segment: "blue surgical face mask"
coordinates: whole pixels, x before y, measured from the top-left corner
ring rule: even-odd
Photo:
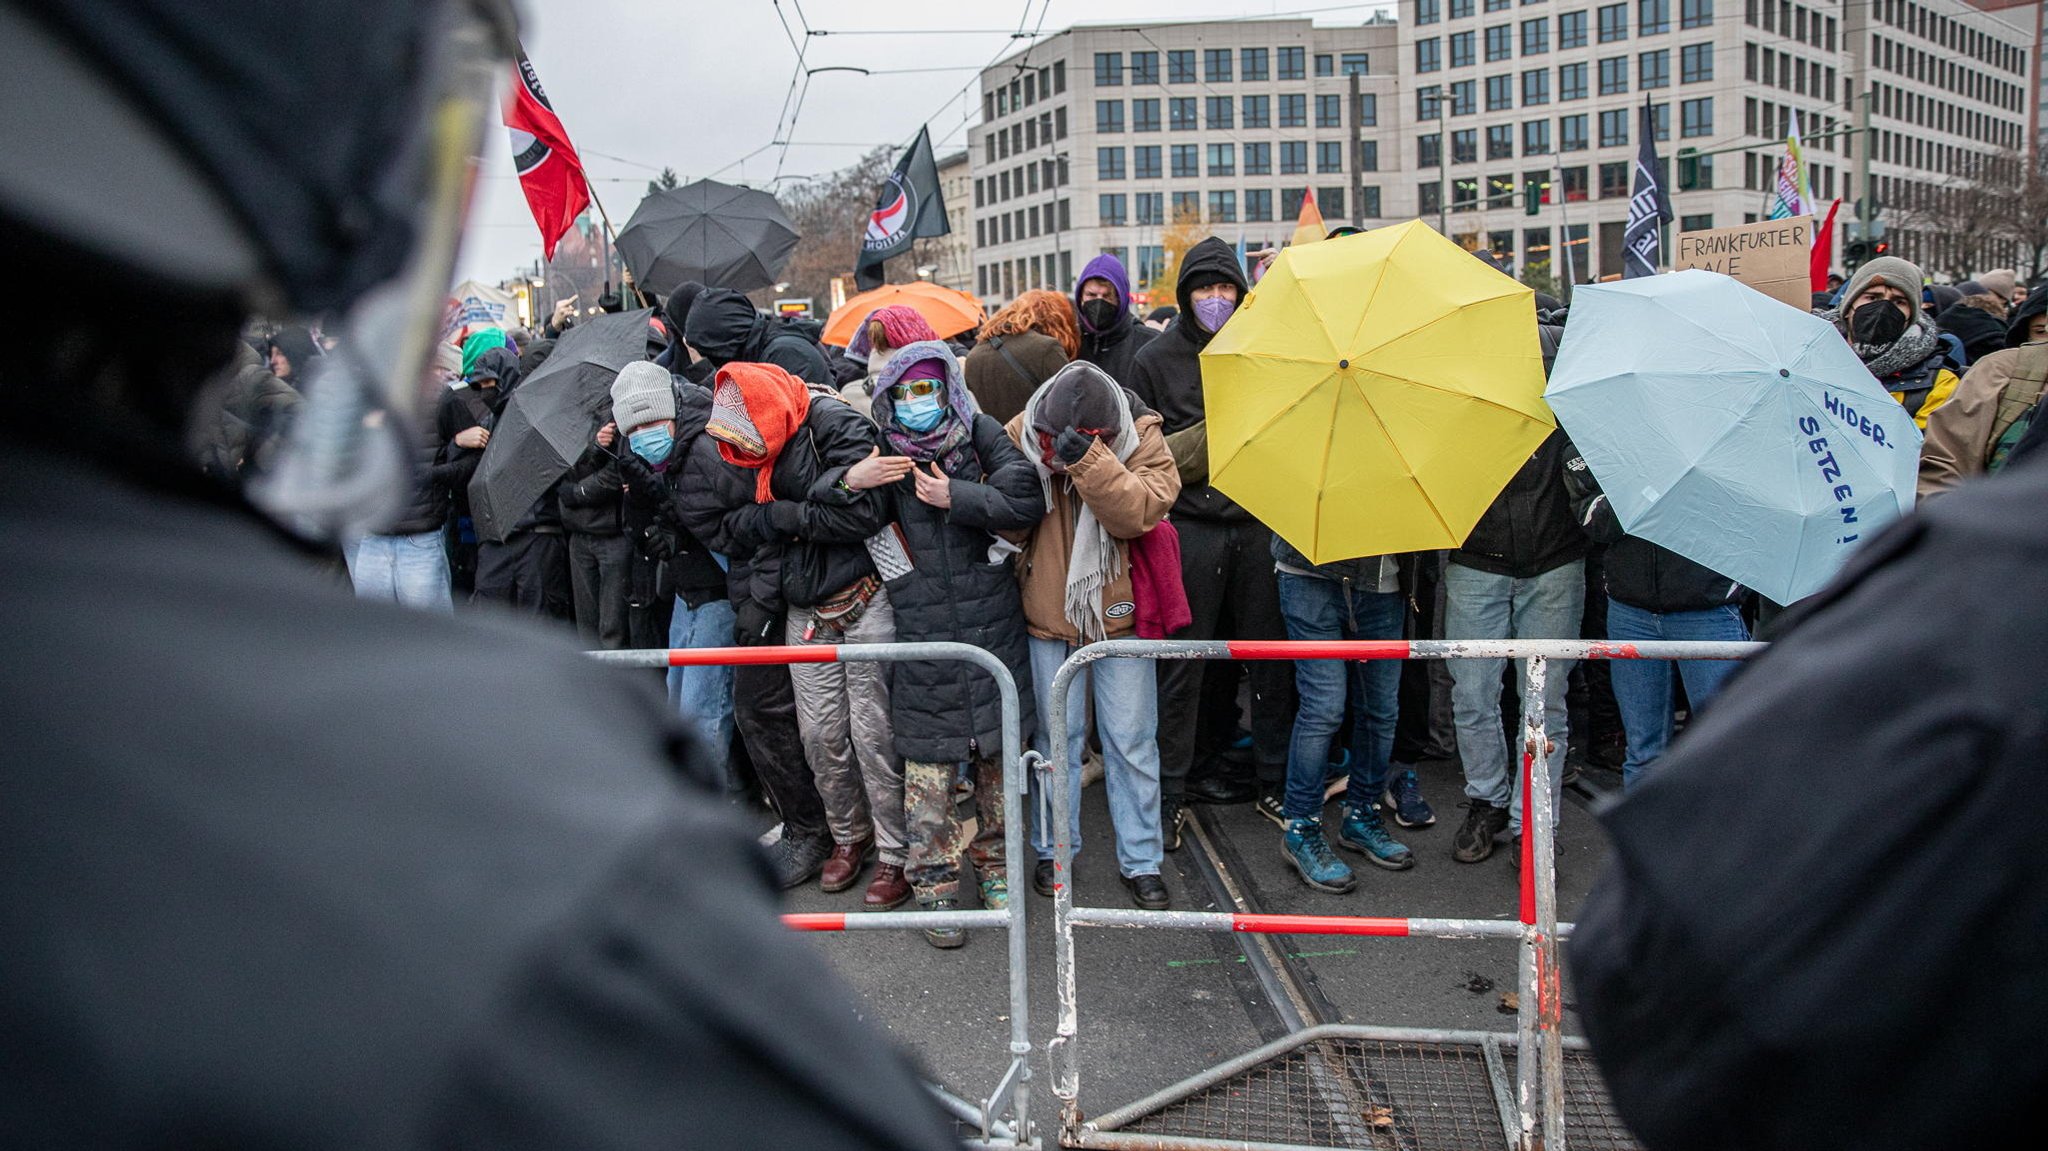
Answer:
[[[936,392],[927,396],[914,396],[895,401],[896,420],[908,430],[921,433],[934,429],[943,419],[945,408],[940,394]]]
[[[673,435],[666,425],[658,424],[634,431],[627,436],[629,448],[649,464],[658,464],[666,461],[674,446]]]

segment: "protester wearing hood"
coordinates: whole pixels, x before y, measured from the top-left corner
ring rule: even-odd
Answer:
[[[501,603],[525,615],[568,621],[574,618],[566,542],[556,495],[551,487],[514,524],[504,541],[478,539],[472,601]],[[466,375],[468,387],[452,390],[443,403],[445,443],[450,451],[446,462],[457,464],[463,489],[457,501],[460,514],[468,515],[467,489],[494,427],[520,378],[515,357],[503,344],[503,333],[487,328],[471,340],[493,333],[497,336],[475,356]]]
[[[1877,381],[1911,414],[1917,426],[1924,431],[1930,416],[1949,400],[1959,382],[1956,374],[1943,365],[1945,352],[1936,327],[1920,310],[1921,273],[1918,267],[1900,258],[1885,256],[1860,264],[1844,287],[1839,309],[1818,311],[1817,315],[1835,325]]]
[[[1172,305],[1162,305],[1152,309],[1144,319],[1145,326],[1157,332],[1164,332],[1179,315],[1178,308]]]
[[[1207,481],[1206,426],[1200,352],[1237,307],[1248,287],[1232,247],[1212,235],[1195,244],[1183,257],[1176,287],[1181,317],[1137,356],[1130,385],[1138,397],[1161,414],[1183,485],[1172,516],[1182,542],[1182,574],[1193,622],[1174,639],[1285,639],[1272,556],[1272,532]],[[1168,844],[1177,845],[1183,803],[1189,799],[1220,804],[1254,799],[1255,789],[1233,775],[1223,756],[1235,726],[1229,715],[1204,714],[1200,704],[1205,676],[1232,677],[1237,669],[1222,664],[1210,670],[1203,661],[1158,661],[1162,771]],[[1293,668],[1281,661],[1261,661],[1250,665],[1252,727],[1260,808],[1275,824],[1284,824],[1282,789],[1289,752],[1294,704]]]
[[[1008,666],[1023,699],[1031,699],[1028,646],[1011,547],[992,534],[1035,528],[1047,511],[1036,472],[996,420],[977,411],[957,357],[941,342],[920,340],[900,347],[878,377],[873,410],[886,454],[878,461],[899,477],[876,487],[909,560],[882,570],[900,642],[963,642],[989,650]],[[974,865],[984,909],[1007,906],[1001,710],[996,684],[988,674],[953,661],[896,664],[889,698],[894,747],[904,761],[904,802],[909,841],[907,876],[921,908],[950,911],[958,906],[962,852]],[[955,786],[964,766],[974,790],[977,832],[969,843],[956,806]],[[958,927],[927,932],[935,947],[958,947],[967,939]],[[1025,711],[1021,736],[1034,735],[1031,711]]]
[[[1051,683],[1060,665],[1081,645],[1131,634],[1139,610],[1130,557],[1131,542],[1154,529],[1170,509],[1181,487],[1156,414],[1095,365],[1075,361],[1041,386],[1005,430],[1032,463],[1048,510],[1043,520],[1018,540],[1023,549],[1020,595],[1029,642],[1032,682],[1039,716],[1051,714]],[[1104,776],[1116,839],[1119,872],[1138,907],[1164,909],[1171,900],[1162,878],[1157,695],[1154,672],[1145,660],[1099,661],[1074,680],[1067,701],[1067,766],[1071,804],[1064,816],[1076,851],[1081,845],[1079,813],[1085,710],[1091,696],[1103,749]],[[1032,878],[1040,895],[1053,895],[1053,836],[1038,802],[1033,804],[1031,839],[1038,860]],[[1051,733],[1042,723],[1034,746],[1051,760]]]
[[[703,539],[723,555],[749,555],[766,548],[779,551],[779,591],[788,608],[782,636],[791,645],[884,643],[896,635],[892,607],[869,556],[867,541],[885,526],[884,502],[872,489],[893,478],[879,457],[873,425],[823,387],[815,393],[792,374],[770,364],[736,363],[718,370],[706,433],[721,460],[751,475],[754,489],[730,504]],[[908,849],[903,813],[903,778],[890,726],[888,678],[881,664],[832,664],[792,666],[799,731],[831,829],[833,844],[820,883],[827,892],[845,891],[856,883],[871,851],[879,861],[862,903],[873,910],[893,909],[911,896],[903,872]]]
[[[716,370],[734,362],[773,364],[808,384],[830,385],[832,376],[818,345],[800,332],[758,311],[745,296],[733,290],[713,288],[700,293],[688,308],[683,334],[687,344]]]
[[[2006,347],[2007,324],[2003,305],[1989,293],[1975,296],[1965,297],[1935,315],[1936,324],[1945,336],[1952,336],[1962,345],[1966,367]]]
[[[2006,347],[1976,360],[1955,391],[1954,398],[1928,420],[1919,469],[1917,491],[1921,499],[1949,491],[1968,477],[1998,470],[2033,422],[2044,384],[2048,384],[2048,293],[2033,293],[2013,311],[2004,333]]]
[[[887,367],[896,350],[921,341],[938,341],[938,336],[924,316],[908,306],[890,305],[875,310],[863,321],[848,349],[849,358],[856,356],[863,358],[866,370],[862,377],[839,388],[840,397],[862,415],[872,418],[872,397],[876,392],[878,378]]]
[[[1116,256],[1103,252],[1086,263],[1074,288],[1073,303],[1082,339],[1076,358],[1095,364],[1121,384],[1130,387],[1134,359],[1158,334],[1132,316],[1129,300],[1129,279],[1125,267]]]
[[[234,364],[215,381],[211,405],[214,415],[210,429],[204,420],[192,423],[199,440],[193,446],[206,473],[224,481],[238,481],[265,471],[303,401],[299,392],[274,374],[254,347],[236,340]],[[431,464],[431,450],[425,463]]]
[[[674,289],[663,302],[662,311],[663,322],[671,337],[670,344],[652,362],[676,374],[700,384],[708,384],[714,369],[706,360],[692,355],[686,339],[687,318],[697,299],[707,290],[705,285],[696,281],[687,281]]]
[[[311,370],[315,360],[321,353],[317,344],[308,330],[302,327],[284,327],[273,334],[268,345],[268,365],[272,374],[295,387],[303,387],[305,377]]]
[[[586,648],[621,649],[629,646],[633,541],[624,532],[623,510],[624,490],[617,459],[609,450],[610,440],[600,431],[597,444],[587,449],[555,487],[566,539],[575,622]],[[669,391],[668,372],[645,362],[626,365],[634,380],[658,381],[661,392]],[[673,420],[673,402],[665,419]]]
[[[1073,307],[1066,297],[1049,290],[1035,289],[1022,294],[988,319],[979,332],[978,342],[965,358],[964,369],[968,388],[983,411],[1004,424],[1015,417],[1038,387],[1074,358],[1082,343]]]

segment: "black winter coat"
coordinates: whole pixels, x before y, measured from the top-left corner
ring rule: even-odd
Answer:
[[[889,514],[901,528],[915,570],[886,584],[899,642],[950,641],[973,644],[994,653],[1010,670],[1020,694],[1022,739],[1028,740],[1035,729],[1027,638],[1016,573],[1009,556],[988,562],[995,532],[1033,529],[1044,519],[1046,508],[1036,470],[994,418],[977,413],[973,426],[974,462],[950,478],[951,510],[937,509],[916,498],[914,481],[908,477],[883,490]],[[986,672],[951,661],[896,664],[889,702],[897,752],[905,759],[943,763],[969,760],[1001,750],[1000,702],[995,682]]]
[[[768,363],[779,366],[810,385],[831,385],[833,377],[819,345],[802,330],[759,312],[745,296],[727,289],[711,289],[701,294],[692,306],[686,321],[685,341],[716,367],[732,362]]]
[[[445,525],[451,503],[449,488],[441,478],[439,462],[442,439],[436,422],[422,421],[412,427],[413,445],[413,491],[398,519],[383,531],[391,535],[411,535],[440,530]]]
[[[451,494],[455,515],[470,515],[468,489],[483,455],[483,450],[464,448],[454,443],[455,436],[472,427],[493,428],[504,401],[497,389],[479,389],[460,383],[450,387],[443,396],[436,418],[437,453],[431,479],[445,486]]]
[[[1094,333],[1081,326],[1081,346],[1078,358],[1095,364],[1119,384],[1128,387],[1135,376],[1135,361],[1138,354],[1161,334],[1137,321],[1127,308],[1113,325],[1102,333]]]
[[[1131,379],[1118,378],[1148,406],[1163,416],[1165,434],[1176,433],[1206,419],[1199,354],[1213,335],[1196,321],[1189,293],[1195,275],[1223,276],[1238,286],[1240,301],[1249,288],[1232,247],[1212,235],[1192,246],[1183,258],[1176,290],[1181,315],[1165,333],[1145,344],[1134,358]],[[1171,514],[1188,519],[1246,521],[1254,517],[1212,485],[1184,484]]]
[[[1608,596],[1643,610],[1662,613],[1703,610],[1740,602],[1747,592],[1739,583],[1679,554],[1643,538],[1626,534],[1596,479],[1582,457],[1574,452],[1565,464],[1564,478],[1577,520],[1592,542],[1608,545],[1603,566]]]
[[[637,556],[653,567],[652,591],[657,595],[678,595],[692,610],[707,602],[728,598],[727,573],[708,548],[682,521],[682,492],[695,441],[702,438],[711,408],[711,392],[684,379],[674,379],[677,438],[664,470],[658,474],[620,441],[614,445],[622,450],[611,465],[626,489],[622,501],[623,530],[633,542]]]
[[[598,448],[593,444],[556,487],[563,525],[567,532],[596,536],[616,536],[623,530],[623,501],[622,482],[617,464],[610,453]]]
[[[1564,462],[1579,455],[1561,429],[1552,431],[1486,510],[1461,547],[1450,554],[1451,561],[1475,570],[1528,579],[1584,557],[1590,545],[1576,517],[1564,479]]]
[[[2038,965],[2048,950],[2048,888],[2039,871],[2042,744],[2048,737],[2048,589],[2048,535],[2040,530],[2048,467],[2018,466],[1930,503],[1868,542],[1828,587],[1789,612],[1782,639],[1746,665],[1649,775],[1602,815],[1611,844],[1610,862],[1586,901],[1568,950],[1583,1023],[1621,1115],[1647,1146],[1661,1151],[1968,1148],[2023,1144],[2048,1078],[2048,1048],[2039,1040],[2048,1005]]]

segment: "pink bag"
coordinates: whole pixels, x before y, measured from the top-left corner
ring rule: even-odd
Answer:
[[[1129,549],[1135,610],[1135,634],[1142,639],[1163,639],[1192,623],[1192,615],[1182,582],[1181,549],[1177,530],[1168,519],[1162,519],[1154,528],[1131,542]]]

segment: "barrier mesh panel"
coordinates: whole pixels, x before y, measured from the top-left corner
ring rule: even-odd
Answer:
[[[1639,1151],[1640,1146],[1615,1109],[1592,1055],[1584,1049],[1567,1048],[1563,1051],[1564,1127],[1568,1146],[1577,1151]],[[1516,1074],[1516,1052],[1510,1047],[1503,1054],[1511,1084]]]

